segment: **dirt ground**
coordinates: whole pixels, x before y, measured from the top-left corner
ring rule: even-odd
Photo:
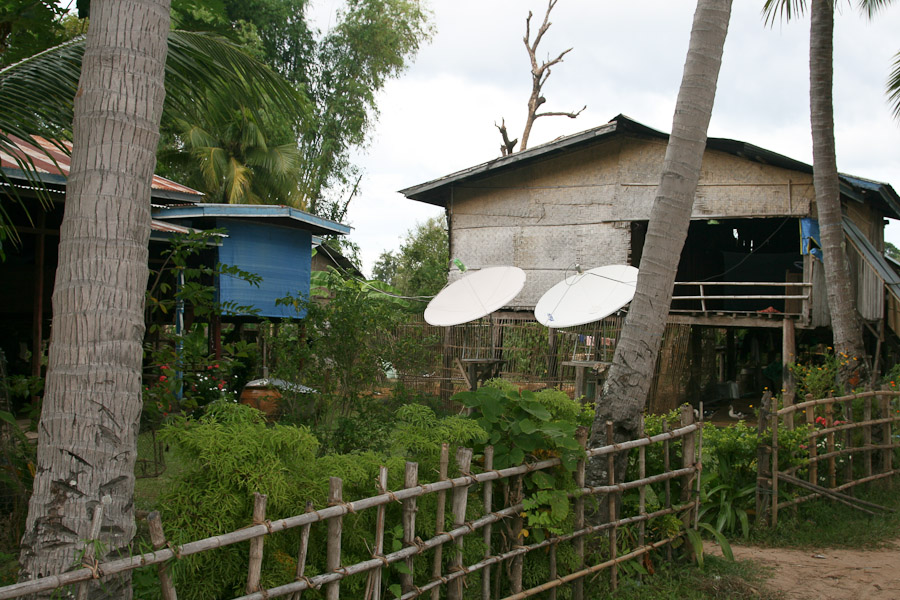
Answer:
[[[900,600],[900,538],[884,549],[867,551],[838,549],[794,550],[745,546],[732,546],[736,560],[751,560],[772,570],[768,585],[770,589],[782,592],[787,600]],[[706,548],[708,553],[721,554],[715,546]]]

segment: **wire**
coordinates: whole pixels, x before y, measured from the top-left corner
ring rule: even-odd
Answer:
[[[376,292],[396,299],[412,300],[421,302],[425,302],[435,297],[433,296],[405,296],[391,293],[374,286],[364,279],[357,277],[349,270],[341,266],[333,254],[327,249],[327,245],[323,242],[318,246],[335,264],[340,272],[347,277]]]

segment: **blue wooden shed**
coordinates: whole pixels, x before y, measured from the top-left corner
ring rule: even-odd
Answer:
[[[217,286],[220,302],[231,302],[244,306],[250,305],[258,310],[258,316],[272,318],[289,318],[298,316],[291,308],[277,305],[276,300],[286,295],[309,294],[313,236],[349,234],[351,227],[286,206],[260,205],[214,204],[199,203],[186,205],[156,206],[151,213],[154,219],[202,229],[223,229],[226,233],[217,249],[219,262],[235,266],[263,277],[259,287],[253,286],[245,281],[222,276]]]

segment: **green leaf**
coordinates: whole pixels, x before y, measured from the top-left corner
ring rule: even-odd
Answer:
[[[389,587],[389,591],[393,594],[395,598],[400,598],[402,595],[402,589],[400,584],[394,584],[390,586]]]
[[[522,449],[516,447],[511,449],[509,453],[509,459],[512,465],[516,465],[521,464],[524,460],[524,453]]]
[[[716,541],[720,546],[724,557],[730,561],[734,561],[734,557],[732,549],[728,540],[721,532],[717,531],[707,523],[699,523],[698,527],[702,528],[712,534]],[[696,534],[699,539],[699,533],[688,528],[688,535],[692,532]],[[702,566],[702,561],[698,561],[698,565]],[[701,543],[701,556],[702,554],[702,541]]]
[[[534,471],[531,476],[532,481],[536,484],[538,488],[545,489],[552,489],[555,484],[555,477],[550,474],[543,471]]]
[[[393,564],[394,568],[399,572],[403,574],[408,574],[406,575],[412,574],[412,570],[409,567],[405,562],[397,562]]]
[[[694,552],[694,556],[696,557],[698,566],[702,569],[703,567],[703,542],[699,532],[693,529],[687,529],[686,532],[687,538],[691,544]]]
[[[525,418],[517,422],[522,433],[529,434],[533,433],[537,430],[537,426],[534,422],[527,418]]]
[[[524,400],[518,404],[521,408],[533,416],[542,421],[548,421],[551,419],[551,415],[547,409],[541,404],[535,401],[526,401]]]

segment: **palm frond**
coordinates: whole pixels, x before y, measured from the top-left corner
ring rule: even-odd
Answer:
[[[859,0],[859,4],[860,10],[867,18],[872,19],[876,16],[878,12],[885,8],[893,2],[893,0]]]
[[[895,56],[891,71],[887,85],[887,93],[892,112],[895,119],[900,120],[900,51]]]
[[[191,117],[204,108],[198,99],[206,98],[211,90],[229,96],[254,111],[274,110],[289,114],[309,114],[309,101],[292,84],[260,62],[242,52],[240,48],[223,38],[207,34],[173,31],[169,33],[166,69],[164,118],[197,122]],[[74,98],[77,92],[84,50],[84,37],[78,37],[4,68],[0,72],[0,151],[19,158],[16,162],[32,187],[44,198],[49,198],[32,161],[19,150],[15,137],[29,140],[33,134],[52,139],[70,140]],[[15,240],[7,211],[0,207],[0,233]],[[23,204],[7,176],[0,172],[0,185],[11,191],[11,202]]]
[[[806,0],[765,0],[762,12],[766,26],[773,26],[778,19],[788,22],[794,18],[803,16],[807,8]]]

